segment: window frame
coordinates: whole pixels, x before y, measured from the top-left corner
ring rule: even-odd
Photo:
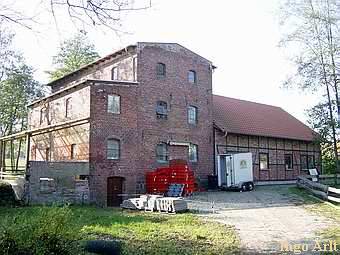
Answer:
[[[116,94],[110,94],[109,96],[108,94],[107,101],[107,112],[113,114],[121,114],[121,96]],[[109,105],[110,107],[110,100],[111,96],[113,98],[117,97],[115,98],[118,98],[119,102],[118,107],[118,111],[111,111]]]
[[[109,160],[120,160],[121,156],[121,143],[120,139],[114,138],[108,138],[106,142],[106,159]],[[109,142],[110,142],[113,141],[117,143],[118,147],[119,148],[114,148],[116,149],[110,148],[109,150]],[[109,157],[109,152],[112,151],[117,151],[117,155],[119,156],[116,157]]]
[[[162,78],[166,77],[166,65],[163,63],[162,62],[158,62],[156,66],[156,74],[158,78]]]
[[[315,169],[316,168],[315,165],[315,155],[307,155],[307,166],[308,170],[311,169]],[[310,156],[312,159],[313,165],[314,166],[310,168]]]
[[[198,123],[198,107],[191,105],[190,104],[187,108],[187,121],[189,125],[197,125]],[[190,117],[190,110],[193,109],[194,109],[195,117],[194,122],[191,122],[192,119]]]
[[[118,80],[119,80],[119,71],[118,66],[113,66],[111,70],[111,80],[115,81]]]
[[[156,158],[157,162],[162,163],[168,163],[169,161],[169,146],[168,144],[164,142],[161,142],[156,145]],[[159,154],[159,150],[158,150],[160,146],[164,147],[165,149],[165,155],[161,155]],[[164,157],[166,159],[161,159],[160,157]]]
[[[269,170],[269,153],[261,153],[263,152],[259,153],[259,170]],[[266,157],[266,162],[267,166],[266,168],[262,168],[261,165],[261,155],[265,155]]]
[[[300,169],[305,171],[308,170],[308,155],[306,154],[301,154],[300,157]],[[303,168],[302,159],[304,157],[306,157],[306,168]]]
[[[188,156],[189,162],[193,163],[197,163],[199,159],[198,154],[198,145],[196,144],[190,143],[188,149]],[[191,157],[192,154],[191,153],[193,148],[195,148],[195,157],[193,160]]]
[[[293,158],[293,154],[284,154],[284,160],[285,170],[293,170],[294,166]],[[286,161],[286,157],[290,157],[291,167],[287,166]]]
[[[168,115],[168,103],[165,101],[160,100],[156,102],[156,115],[158,119],[167,119]],[[162,107],[161,103],[162,104],[165,104],[165,111],[159,111],[160,107]]]
[[[197,74],[195,70],[189,70],[188,73],[187,78],[189,83],[193,84],[197,84]],[[192,78],[191,74],[192,76],[193,74],[193,81],[192,81],[191,77]]]

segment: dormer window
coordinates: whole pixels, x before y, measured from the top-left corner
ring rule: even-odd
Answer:
[[[158,101],[157,103],[156,110],[157,118],[162,119],[167,119],[168,111],[167,107],[167,103],[163,101]]]
[[[165,77],[166,75],[166,65],[162,63],[157,63],[157,70],[156,70],[158,78],[159,77]]]
[[[189,72],[188,70],[188,81],[191,83],[195,84],[197,83],[197,79],[196,72],[194,70],[190,70]]]
[[[111,79],[114,80],[118,80],[118,67],[116,66],[117,67],[113,67],[111,71]]]

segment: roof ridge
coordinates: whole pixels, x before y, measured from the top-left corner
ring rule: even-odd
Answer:
[[[261,105],[268,106],[276,108],[279,108],[283,110],[283,108],[282,107],[269,104],[262,103],[248,100],[244,99],[235,98],[231,97],[228,97],[220,95],[213,94],[213,96],[223,97],[223,98],[235,100],[240,101],[251,103]]]

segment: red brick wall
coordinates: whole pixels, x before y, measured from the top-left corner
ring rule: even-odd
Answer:
[[[91,200],[99,204],[106,205],[107,187],[107,178],[113,176],[125,177],[125,192],[131,193],[135,192],[135,182],[137,158],[138,154],[137,145],[137,91],[136,85],[127,86],[101,85],[91,86],[91,100],[90,155],[90,182]],[[107,159],[107,138],[115,138],[120,140],[121,152],[119,160],[115,160]],[[107,108],[107,97],[112,94],[121,96],[121,114],[108,113]]]
[[[170,48],[147,44],[145,45],[140,45],[138,55],[138,81],[140,82],[138,103],[141,110],[138,116],[139,137],[142,138],[140,143],[141,151],[139,167],[144,171],[159,166],[156,160],[156,153],[155,151],[157,142],[176,141],[193,143],[198,145],[198,163],[190,163],[197,178],[207,179],[207,175],[212,173],[213,169],[212,114],[211,103],[212,105],[212,75],[210,65],[207,61],[189,51],[177,46]],[[170,110],[167,120],[157,119],[155,111],[157,100],[166,101]],[[187,119],[187,108],[190,104],[198,108],[198,122],[196,126],[189,125]],[[170,148],[170,158],[179,158],[187,159],[188,153],[188,147],[182,148]],[[166,76],[161,78],[157,77],[156,72],[156,64],[160,62],[166,65]],[[189,70],[195,70],[197,75],[197,84],[189,84],[187,75]]]
[[[255,181],[265,181],[288,180],[292,180],[302,173],[301,170],[300,159],[301,155],[314,155],[316,166],[319,171],[321,166],[320,157],[320,148],[311,142],[292,140],[286,139],[251,136],[227,133],[227,140],[222,132],[216,130],[215,140],[220,153],[251,152],[253,157],[253,169]],[[259,153],[268,153],[269,157],[269,170],[259,170]],[[287,171],[284,162],[284,154],[289,154],[293,155],[293,169]]]

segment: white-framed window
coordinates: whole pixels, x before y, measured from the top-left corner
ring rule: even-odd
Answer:
[[[189,70],[188,73],[188,81],[191,83],[196,84],[197,82],[197,76],[195,71],[193,70]]]
[[[269,157],[268,153],[259,153],[259,160],[260,166],[260,170],[268,170],[269,168]]]
[[[107,159],[114,159],[116,160],[120,158],[120,140],[112,138],[111,138],[107,140]]]
[[[168,145],[165,143],[159,143],[158,145],[157,143],[156,152],[156,157],[158,162],[167,162],[169,160],[169,156]]]
[[[191,144],[190,142],[189,149],[189,161],[192,162],[197,162],[198,160],[198,146],[195,144]]]
[[[116,66],[112,68],[111,71],[111,79],[114,80],[118,80],[119,79],[118,75],[119,77],[118,72],[118,67]]]
[[[109,113],[120,114],[120,96],[118,95],[108,95],[108,107],[107,109]]]
[[[43,107],[42,109],[41,107],[40,114],[40,125],[44,124],[47,120],[47,117],[48,111],[47,107]]]
[[[191,124],[196,125],[198,120],[197,115],[197,107],[193,106],[189,106],[188,109],[188,123]]]

